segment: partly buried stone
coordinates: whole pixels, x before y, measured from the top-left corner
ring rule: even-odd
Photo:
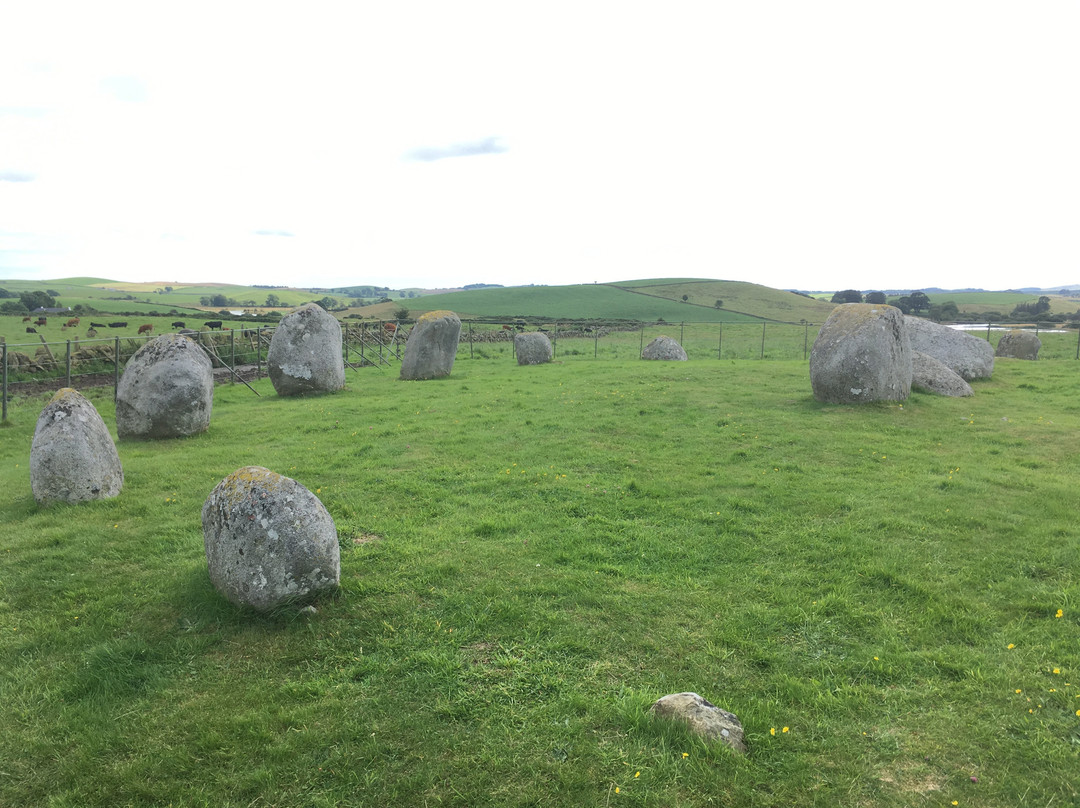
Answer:
[[[974,394],[970,384],[951,368],[934,357],[919,351],[912,351],[912,387],[934,394],[952,397],[966,397]]]
[[[323,591],[337,588],[340,577],[340,554],[335,524],[320,500],[297,481],[256,465],[239,469],[227,477],[211,492],[202,509],[203,534],[210,579],[217,590],[233,603],[264,611],[289,603],[304,601]]]
[[[1001,337],[995,352],[996,357],[1011,358],[1027,360],[1037,360],[1039,351],[1041,347],[1041,341],[1034,333],[1018,330],[1012,330]]]
[[[988,341],[966,332],[948,327],[919,317],[905,316],[904,320],[912,350],[931,356],[951,369],[967,381],[988,378],[992,375],[994,367],[994,348]]]
[[[535,365],[550,362],[553,356],[552,345],[546,334],[540,332],[516,333],[513,342],[518,365]]]
[[[745,754],[747,750],[742,725],[736,715],[713,705],[696,693],[684,692],[665,696],[655,702],[650,708],[650,713],[656,717],[680,721],[687,725],[690,731],[710,742],[720,740],[736,751]]]
[[[170,438],[188,436],[206,431],[210,422],[213,400],[213,367],[204,350],[191,340],[177,334],[165,334],[146,343],[130,359],[119,382],[116,395],[116,425],[119,438]]]
[[[112,498],[120,493],[123,483],[123,471],[116,447],[106,426],[93,404],[74,389],[64,387],[54,395],[39,415],[33,437],[30,455],[30,474],[33,496],[40,505],[61,502],[73,503],[90,500]]]
[[[651,341],[642,351],[641,358],[647,360],[687,361],[687,355],[684,349],[675,339],[665,336],[659,336]]]
[[[267,356],[268,372],[275,391],[282,396],[338,391],[344,387],[345,381],[341,326],[337,320],[323,308],[313,303],[309,303],[295,309],[281,319],[273,334]]]
[[[819,401],[830,403],[859,403],[883,400],[900,402],[909,396],[912,376],[911,350],[902,312],[897,308],[886,305],[850,303],[837,306],[820,329],[810,355],[810,374],[814,397]]]
[[[399,378],[405,380],[422,380],[442,378],[450,375],[456,357],[462,323],[457,315],[450,311],[440,310],[426,313],[419,318],[411,332],[407,341]]]

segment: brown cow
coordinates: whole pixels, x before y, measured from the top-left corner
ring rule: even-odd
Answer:
[[[22,318],[22,322],[31,322],[31,317],[27,316]]]
[[[153,331],[153,324],[145,324],[138,327],[138,335],[141,335],[145,333],[149,333]]]
[[[45,326],[47,323],[47,318],[43,317],[39,317],[34,324],[38,326]]]
[[[80,319],[78,317],[70,319],[66,322],[66,326],[71,327],[75,327],[79,325]]]
[[[397,329],[397,325],[394,323],[390,323],[388,322],[383,324],[384,329],[389,333],[394,333]]]

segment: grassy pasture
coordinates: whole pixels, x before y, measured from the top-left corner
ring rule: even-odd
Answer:
[[[1075,481],[1080,465],[1080,415],[1074,362],[1005,362],[964,401],[916,394],[902,405],[825,406],[812,401],[805,362],[694,361],[679,363],[569,361],[536,367],[460,358],[449,380],[404,383],[390,370],[348,371],[348,389],[326,398],[279,399],[267,382],[217,388],[210,432],[187,440],[119,444],[126,485],[118,499],[39,510],[32,500],[27,469],[33,427],[44,397],[16,401],[0,434],[0,684],[0,805],[103,806],[723,805],[962,806],[1069,805],[1080,799],[1080,553],[1075,534]],[[342,589],[307,620],[291,609],[261,617],[237,610],[214,593],[206,574],[200,523],[201,503],[222,477],[247,463],[263,465],[299,480],[320,497],[336,520],[342,549]],[[751,751],[742,759],[648,718],[654,698],[689,689],[740,715]],[[107,391],[89,393],[111,429],[114,413]]]

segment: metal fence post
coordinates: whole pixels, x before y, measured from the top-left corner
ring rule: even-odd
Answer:
[[[71,387],[71,340],[66,340],[66,387]]]
[[[639,354],[639,359],[644,347],[644,335],[645,323],[641,321],[640,326]]]
[[[804,323],[804,361],[807,357],[808,335],[808,331],[809,323]]]
[[[257,372],[256,379],[261,378],[261,338],[263,327],[260,325],[257,330],[256,340],[257,346]]]
[[[117,396],[120,372],[120,368],[119,364],[120,360],[120,338],[118,336],[114,338],[114,402]]]
[[[2,422],[7,422],[7,411],[8,393],[7,395],[8,379],[7,350],[6,342],[0,342],[0,365],[2,365],[2,383],[0,393],[2,397]]]
[[[762,333],[761,348],[760,359],[764,360],[765,340],[765,334],[766,324],[764,321],[762,324]]]
[[[721,322],[719,325],[718,354],[718,360],[722,358],[722,343],[723,325]]]
[[[474,358],[473,357],[473,330],[472,323],[473,322],[469,321],[469,339],[470,355],[470,359]]]
[[[230,377],[230,383],[235,383],[235,370],[236,366],[235,357],[235,329],[230,329],[230,367],[233,373]]]

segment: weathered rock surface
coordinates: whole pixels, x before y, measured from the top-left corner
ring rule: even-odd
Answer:
[[[171,438],[193,435],[206,431],[210,422],[213,399],[213,365],[203,350],[191,340],[177,334],[165,334],[146,343],[130,359],[120,379],[116,396],[116,425],[119,438]]]
[[[972,396],[974,392],[969,384],[956,372],[945,364],[934,357],[918,351],[912,351],[912,387],[931,393],[944,396],[957,397]]]
[[[665,336],[659,336],[651,341],[642,351],[641,358],[647,360],[687,361],[687,355],[682,346],[673,338]]]
[[[655,702],[649,709],[655,717],[680,721],[686,724],[691,731],[710,742],[720,740],[738,752],[745,754],[747,750],[742,725],[736,715],[715,706],[694,692],[684,692],[665,696]]]
[[[211,492],[202,509],[204,541],[210,579],[217,590],[233,603],[264,611],[289,603],[301,601],[338,586],[340,576],[340,554],[336,527],[330,515],[317,497],[295,480],[256,466],[240,468],[227,477]]]
[[[456,358],[462,322],[455,313],[444,310],[427,312],[418,319],[408,338],[402,362],[399,378],[405,380],[422,380],[442,378],[450,375]]]
[[[951,369],[967,381],[991,377],[994,366],[994,348],[988,341],[972,334],[945,326],[919,317],[905,316],[904,320],[912,350],[931,356]]]
[[[1001,336],[994,355],[999,357],[1029,360],[1037,360],[1039,351],[1041,347],[1041,341],[1034,333],[1018,330],[1013,330]]]
[[[268,373],[275,391],[282,396],[338,391],[344,387],[345,381],[341,326],[335,318],[315,303],[309,303],[294,310],[281,319],[273,334],[267,356]]]
[[[30,474],[33,496],[41,506],[60,501],[70,503],[115,497],[120,493],[123,483],[123,471],[113,439],[94,405],[74,389],[64,388],[56,393],[40,413],[35,429],[30,454]]]
[[[900,401],[909,397],[912,373],[911,351],[903,315],[899,309],[886,305],[850,303],[837,306],[820,329],[810,354],[810,374],[814,397],[819,401],[830,403],[860,403],[883,400]]]
[[[546,334],[539,332],[531,332],[527,333],[519,333],[514,336],[514,346],[518,365],[532,365],[550,362],[553,356],[552,345]]]

